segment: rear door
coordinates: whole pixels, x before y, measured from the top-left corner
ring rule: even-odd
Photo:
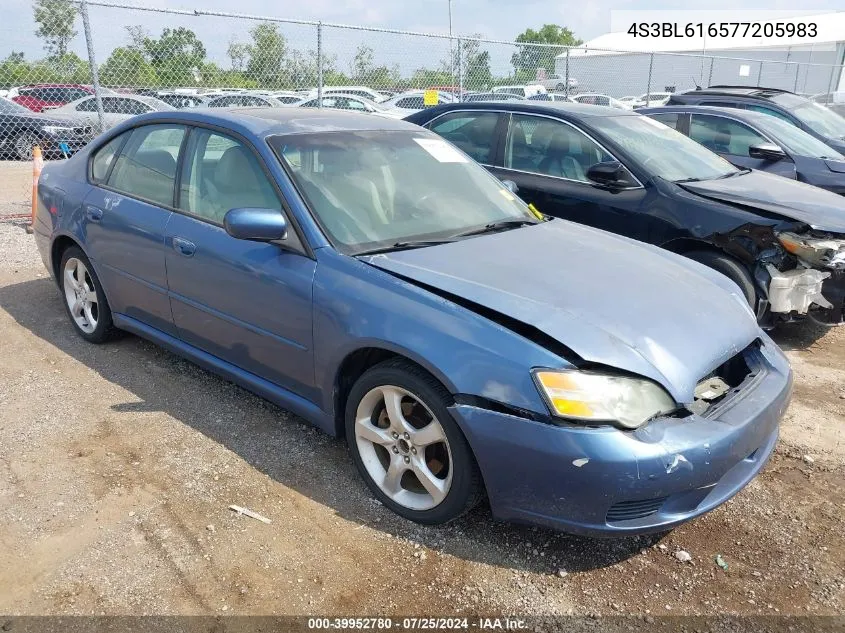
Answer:
[[[186,147],[181,180],[178,212],[173,214],[166,231],[166,266],[173,316],[180,338],[203,351],[305,397],[311,397],[314,380],[312,336],[312,283],[317,262],[307,256],[292,226],[284,243],[262,243],[237,239],[229,235],[222,226],[225,215],[230,209],[246,207],[271,209],[283,214],[281,198],[253,148],[242,139],[200,127],[193,129]]]
[[[788,158],[780,160],[765,160],[751,157],[749,153],[752,146],[766,144],[775,144],[770,139],[743,122],[725,116],[693,113],[689,125],[689,137],[739,167],[762,170],[785,177],[793,179],[797,177],[794,162]]]
[[[543,213],[623,234],[644,240],[643,227],[637,218],[639,209],[645,196],[645,189],[639,184],[628,188],[611,190],[590,182],[586,176],[587,169],[596,163],[617,160],[609,152],[582,130],[571,124],[549,117],[525,114],[513,114],[509,121],[501,166],[490,170],[500,178],[513,180],[519,187],[518,195]],[[635,178],[629,174],[630,180],[636,182]]]
[[[113,312],[132,318],[144,324],[175,336],[168,294],[164,244],[165,229],[174,204],[177,163],[186,131],[184,126],[167,124],[141,126],[124,133],[98,150],[92,160],[90,179],[95,185],[85,200],[81,231],[84,236],[86,247],[106,290]]]

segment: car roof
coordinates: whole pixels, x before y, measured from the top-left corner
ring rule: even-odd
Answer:
[[[572,120],[601,117],[638,116],[637,112],[608,107],[559,101],[542,101],[521,100],[515,101],[470,102],[445,104],[436,107],[438,112],[466,109],[488,109],[493,108],[500,111],[531,114],[546,114]]]
[[[692,90],[679,94],[692,96],[697,95],[728,95],[752,97],[763,98],[768,98],[780,94],[795,94],[785,90],[755,86],[728,86],[719,85],[706,88]]]
[[[132,120],[137,122],[152,123],[158,121],[213,124],[234,129],[243,129],[258,136],[350,131],[412,131],[423,132],[415,125],[401,120],[384,117],[369,113],[363,113],[327,108],[233,108],[176,110],[143,114]]]
[[[676,112],[682,112],[704,114],[719,114],[727,117],[750,122],[757,122],[764,123],[770,119],[772,115],[760,112],[729,107],[725,107],[701,105],[671,105],[666,106],[643,108],[637,109],[640,114],[654,114]]]

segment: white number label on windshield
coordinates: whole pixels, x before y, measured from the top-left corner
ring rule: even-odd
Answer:
[[[445,141],[439,139],[415,138],[414,141],[418,144],[438,161],[445,163],[467,163],[469,159]]]

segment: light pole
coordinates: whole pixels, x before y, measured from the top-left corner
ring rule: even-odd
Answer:
[[[451,84],[453,88],[455,83],[454,52],[452,34],[452,0],[448,0],[449,33],[450,51],[450,64]]]

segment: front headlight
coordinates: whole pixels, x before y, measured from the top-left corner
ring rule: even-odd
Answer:
[[[56,136],[63,134],[70,134],[74,129],[70,127],[57,126],[47,125],[46,126],[42,126],[42,130],[47,133]]]
[[[836,238],[816,238],[789,232],[782,232],[776,234],[779,241],[788,252],[798,257],[813,266],[824,267],[834,269],[840,269],[845,268],[845,240]]]
[[[656,416],[674,411],[679,407],[667,392],[657,384],[645,379],[587,371],[571,370],[534,370],[533,375],[539,389],[553,413],[559,417],[590,422],[615,422],[626,428],[636,428]]]

